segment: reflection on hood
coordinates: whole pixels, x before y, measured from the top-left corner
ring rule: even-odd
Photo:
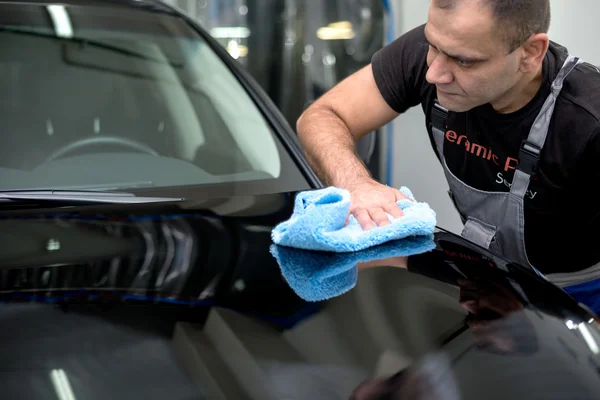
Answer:
[[[354,390],[349,399],[353,400],[392,399],[433,400],[458,400],[462,398],[459,391],[458,384],[452,371],[451,361],[444,354],[434,353],[425,357],[413,366],[401,371],[389,378],[379,378],[367,380]]]
[[[290,286],[298,296],[307,301],[321,301],[341,295],[354,287],[356,283],[358,274],[357,265],[359,263],[395,257],[404,257],[429,251],[435,248],[435,243],[432,236],[416,236],[391,242],[361,251],[348,253],[337,253],[303,250],[277,245],[271,245],[271,253],[276,259],[280,266],[282,274]]]

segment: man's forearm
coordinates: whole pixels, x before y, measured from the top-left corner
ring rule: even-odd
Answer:
[[[357,183],[371,178],[369,171],[357,155],[355,140],[345,124],[334,112],[323,107],[319,107],[312,109],[308,109],[297,122],[297,132],[308,161],[319,177],[325,184],[349,189]]]

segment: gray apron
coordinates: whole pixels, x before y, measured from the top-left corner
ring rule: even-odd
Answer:
[[[449,112],[436,102],[432,111],[432,131],[437,151],[449,185],[451,197],[464,222],[463,237],[480,246],[506,258],[510,261],[529,267],[540,274],[530,263],[526,253],[524,237],[524,199],[532,176],[536,171],[541,151],[544,145],[556,100],[563,86],[564,79],[581,62],[578,58],[569,56],[552,84],[552,90],[532,126],[527,139],[522,142],[518,158],[518,166],[515,171],[510,192],[495,192],[478,190],[464,183],[449,170],[443,155],[443,145],[446,132],[446,119]]]

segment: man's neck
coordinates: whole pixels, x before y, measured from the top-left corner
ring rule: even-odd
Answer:
[[[535,96],[538,92],[541,86],[543,78],[543,70],[541,64],[537,71],[527,74],[500,99],[491,104],[495,111],[501,114],[507,114],[517,111],[528,104]]]

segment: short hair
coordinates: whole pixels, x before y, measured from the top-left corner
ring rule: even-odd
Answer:
[[[478,0],[484,5],[488,7],[491,11],[501,37],[511,52],[515,50],[520,46],[532,35],[540,33],[548,33],[550,26],[551,15],[550,0]],[[444,9],[454,9],[458,3],[464,0],[433,0],[436,7]]]

